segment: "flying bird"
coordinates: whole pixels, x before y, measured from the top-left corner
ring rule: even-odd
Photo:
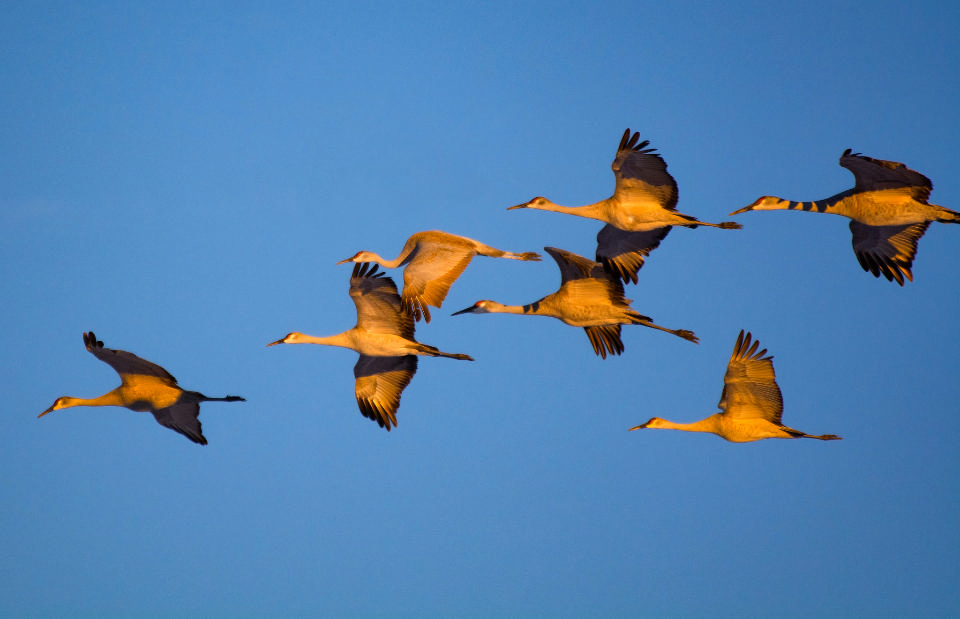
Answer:
[[[404,284],[401,299],[403,309],[410,312],[418,322],[422,317],[428,324],[431,319],[428,305],[440,308],[450,288],[476,255],[530,261],[540,261],[540,256],[533,252],[515,253],[503,251],[469,238],[440,231],[422,231],[409,236],[397,258],[389,260],[369,251],[362,251],[336,264],[351,262],[357,263],[374,262],[385,268],[393,268],[406,265],[403,272]]]
[[[57,410],[77,406],[120,406],[139,412],[151,412],[158,423],[183,435],[195,443],[206,445],[208,440],[203,436],[199,419],[200,403],[207,401],[246,401],[240,396],[209,397],[195,391],[184,390],[179,387],[175,378],[163,368],[126,351],[104,348],[103,342],[97,340],[93,332],[83,333],[83,340],[87,350],[97,358],[111,366],[119,375],[122,381],[120,386],[97,398],[87,399],[64,396],[57,399],[52,406],[40,414],[38,418]]]
[[[349,293],[356,306],[357,318],[356,326],[340,334],[324,337],[319,337],[293,332],[267,346],[279,344],[318,344],[348,348],[361,354],[354,368],[356,397],[361,414],[389,430],[397,425],[396,415],[402,392],[410,382],[417,369],[418,355],[473,361],[469,355],[442,352],[435,347],[417,342],[414,338],[414,321],[412,316],[401,308],[401,301],[395,283],[370,263],[354,264]]]
[[[918,242],[931,222],[960,223],[960,213],[928,202],[932,184],[928,178],[901,163],[870,158],[846,149],[839,160],[839,164],[852,172],[855,178],[855,187],[823,200],[808,202],[791,201],[773,196],[763,196],[750,205],[730,213],[736,215],[747,211],[796,210],[842,215],[849,218],[853,249],[862,268],[879,278],[881,274],[903,287],[905,278],[912,281],[912,264],[916,254]]]
[[[676,180],[667,172],[667,164],[654,148],[648,148],[649,140],[639,141],[639,133],[631,133],[629,127],[623,134],[612,167],[616,180],[614,194],[609,198],[589,205],[576,207],[560,206],[543,197],[536,197],[525,203],[510,207],[506,210],[526,208],[564,213],[599,220],[606,223],[597,236],[598,245],[596,258],[609,273],[626,283],[637,283],[637,274],[647,257],[667,235],[672,226],[695,228],[700,225],[728,229],[741,229],[741,225],[735,222],[709,223],[676,211],[678,192]]]
[[[676,423],[657,417],[652,418],[647,422],[629,429],[659,428],[712,433],[732,442],[749,442],[769,438],[810,438],[822,440],[838,440],[842,437],[834,435],[810,435],[783,425],[782,420],[783,405],[781,392],[777,384],[771,356],[765,356],[766,349],[758,351],[759,341],[753,341],[751,347],[751,334],[741,330],[736,343],[724,377],[724,386],[719,404],[720,412],[693,423]]]
[[[605,271],[600,264],[568,251],[546,246],[546,251],[554,258],[561,272],[561,285],[558,291],[530,304],[521,306],[507,306],[494,301],[482,300],[453,314],[474,313],[499,313],[522,314],[555,317],[569,325],[584,328],[596,354],[605,359],[608,354],[619,355],[625,350],[621,338],[621,324],[637,324],[667,332],[697,344],[698,340],[692,331],[667,329],[653,323],[651,318],[641,315],[630,307],[631,300],[624,298],[624,290],[621,282]]]

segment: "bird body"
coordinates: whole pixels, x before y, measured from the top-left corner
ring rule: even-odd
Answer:
[[[654,148],[647,148],[649,141],[639,142],[639,133],[632,134],[628,128],[622,136],[615,158],[611,165],[616,181],[613,195],[599,202],[577,207],[561,206],[543,197],[536,197],[528,202],[510,207],[506,210],[525,208],[563,213],[602,221],[607,224],[598,235],[597,261],[610,273],[625,282],[637,283],[637,273],[651,251],[655,249],[673,226],[695,228],[700,225],[728,229],[740,229],[741,225],[734,222],[708,223],[677,211],[678,190],[676,181],[667,170],[667,164]]]
[[[207,401],[246,401],[240,396],[209,397],[195,391],[184,390],[179,387],[175,378],[161,367],[126,351],[103,348],[103,342],[97,340],[93,332],[84,333],[84,343],[89,352],[112,367],[121,376],[121,385],[104,395],[89,399],[64,396],[57,399],[52,406],[37,417],[41,417],[53,411],[75,406],[121,406],[137,412],[151,412],[159,423],[182,434],[194,442],[205,445],[207,441],[203,435],[198,417],[200,403]]]
[[[916,254],[918,242],[932,222],[960,223],[960,213],[928,202],[932,184],[928,178],[898,162],[880,160],[853,153],[848,148],[839,159],[840,165],[850,170],[855,176],[855,186],[826,199],[806,202],[793,201],[773,196],[763,196],[750,205],[735,211],[731,215],[749,211],[796,210],[840,215],[849,218],[853,248],[862,268],[877,277],[881,275],[903,286],[905,278],[912,281],[912,263]]]
[[[654,324],[649,317],[641,315],[630,307],[631,300],[625,298],[623,287],[618,280],[609,275],[600,264],[568,251],[546,246],[546,251],[554,258],[560,268],[562,280],[559,290],[535,302],[521,306],[511,306],[488,300],[482,300],[454,314],[473,313],[502,313],[547,316],[556,318],[571,326],[584,328],[596,353],[605,359],[607,353],[619,355],[625,350],[620,336],[621,324],[637,324],[664,331],[694,342],[698,341],[692,331],[670,329]]]
[[[422,318],[429,323],[431,318],[428,306],[440,307],[450,288],[476,255],[530,261],[540,261],[540,256],[533,252],[516,253],[503,251],[469,238],[440,231],[422,231],[409,236],[398,256],[392,260],[386,259],[373,252],[362,251],[338,263],[352,262],[356,263],[373,262],[385,268],[395,268],[406,265],[403,273],[404,286],[401,298],[402,307],[413,315],[416,322]]]
[[[435,347],[418,342],[414,338],[414,318],[401,308],[401,301],[394,281],[365,261],[355,264],[350,282],[350,295],[357,309],[357,323],[355,327],[336,335],[321,337],[294,332],[266,346],[281,344],[318,344],[352,349],[361,354],[354,368],[356,397],[361,413],[388,430],[397,425],[396,414],[402,392],[410,382],[417,369],[417,356],[443,357],[462,360],[473,360],[469,355],[443,352]]]
[[[810,435],[788,427],[782,424],[783,401],[781,392],[776,380],[771,356],[765,356],[766,349],[759,350],[759,340],[751,342],[752,334],[741,331],[739,335],[724,378],[724,387],[719,404],[720,412],[694,423],[678,423],[655,417],[644,424],[629,429],[634,430],[649,428],[713,433],[731,442],[749,442],[770,438],[812,438],[822,440],[840,440],[837,435]]]

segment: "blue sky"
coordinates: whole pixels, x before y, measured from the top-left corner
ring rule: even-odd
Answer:
[[[377,3],[307,3],[99,3],[5,3],[0,10],[0,261],[6,404],[0,420],[0,615],[327,616],[938,616],[960,614],[960,453],[956,446],[960,228],[934,223],[920,242],[913,282],[902,288],[860,270],[844,218],[787,212],[743,214],[744,230],[676,229],[652,255],[628,295],[635,309],[667,327],[695,330],[700,346],[649,329],[624,327],[625,355],[600,361],[582,331],[553,320],[513,316],[449,316],[481,298],[522,305],[556,290],[560,278],[554,263],[476,259],[417,339],[477,360],[423,359],[389,434],[359,415],[353,393],[354,352],[322,346],[264,347],[292,330],[326,336],[350,328],[356,319],[347,291],[350,266],[334,264],[364,248],[392,258],[412,232],[440,228],[513,252],[555,246],[591,256],[600,223],[556,214],[505,209],[540,194],[570,206],[597,201],[613,190],[609,165],[624,127],[636,130],[662,153],[679,184],[679,210],[713,222],[767,193],[797,200],[820,199],[852,186],[852,176],[836,164],[844,148],[905,163],[934,180],[931,202],[960,210],[956,144],[960,140],[959,9],[941,2],[675,3]],[[708,435],[626,429],[655,415],[688,422],[715,413],[727,361],[740,328],[749,329],[774,356],[788,425],[810,433],[836,433],[844,441],[767,441],[739,446]],[[114,388],[118,377],[84,350],[80,334],[90,329],[107,344],[164,365],[188,390],[246,396],[246,404],[204,404],[201,417],[210,445],[200,448],[141,414],[117,408],[75,408],[35,419],[59,395],[93,397]]]

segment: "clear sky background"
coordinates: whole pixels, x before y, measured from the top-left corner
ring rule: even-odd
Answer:
[[[334,263],[364,248],[393,258],[413,232],[441,228],[511,251],[540,251],[549,244],[592,257],[599,222],[551,213],[505,210],[540,194],[569,206],[594,202],[612,193],[611,161],[626,126],[652,141],[680,185],[679,210],[712,222],[768,193],[800,201],[824,198],[852,186],[853,176],[836,163],[844,148],[905,163],[934,180],[931,202],[960,210],[957,145],[960,140],[960,9],[948,2],[550,3],[203,3],[4,3],[0,11],[0,322],[4,327],[0,470],[0,615],[655,616],[939,616],[960,614],[960,453],[956,437],[960,335],[960,226],[933,224],[920,243],[912,282],[902,288],[860,270],[845,218],[786,212],[743,214],[743,230],[675,229],[626,292],[635,309],[667,327],[695,330],[700,346],[643,327],[624,327],[625,355],[601,361],[581,330],[544,317],[449,315],[483,298],[523,305],[556,290],[556,265],[476,258],[418,339],[477,360],[422,359],[389,434],[359,415],[353,394],[352,351],[315,346],[264,347],[292,330],[327,336],[354,326],[348,266]],[[788,424],[809,433],[839,433],[844,441],[780,440],[734,445],[712,435],[626,430],[655,415],[690,422],[715,412],[726,364],[740,328],[749,329],[774,356]],[[117,408],[74,408],[35,418],[60,395],[96,397],[119,384],[115,372],[85,351],[80,335],[89,329],[107,344],[164,365],[188,390],[246,396],[247,403],[203,405],[201,420],[210,445],[199,447],[144,415]]]

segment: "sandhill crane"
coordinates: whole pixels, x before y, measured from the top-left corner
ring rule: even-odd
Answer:
[[[724,377],[724,386],[719,404],[720,412],[694,423],[676,423],[655,417],[643,424],[629,429],[659,428],[712,433],[732,442],[749,442],[769,438],[810,438],[822,440],[838,440],[842,438],[835,435],[810,435],[782,425],[783,402],[781,392],[777,384],[771,356],[764,357],[766,349],[758,351],[759,341],[754,341],[751,347],[751,334],[741,330],[736,343]]]
[[[912,263],[916,254],[918,242],[931,222],[960,223],[960,213],[927,202],[933,185],[928,178],[901,163],[870,158],[846,149],[839,160],[839,164],[852,172],[855,178],[855,187],[823,200],[808,202],[796,202],[772,196],[763,196],[750,205],[730,214],[735,215],[748,211],[775,210],[800,210],[841,215],[851,219],[852,245],[861,267],[878,278],[881,274],[903,287],[905,278],[912,281]]]
[[[409,236],[397,258],[389,261],[372,252],[362,251],[336,264],[374,262],[387,269],[407,265],[403,271],[404,285],[401,298],[402,307],[413,315],[417,322],[423,317],[428,324],[431,319],[428,305],[440,308],[451,286],[462,273],[475,255],[530,261],[540,261],[540,256],[534,252],[512,253],[493,248],[473,239],[440,231],[422,231]]]
[[[361,414],[389,430],[397,424],[396,414],[402,392],[410,382],[417,369],[417,355],[440,357],[473,361],[469,355],[441,352],[435,347],[414,341],[414,320],[409,313],[401,309],[400,297],[393,280],[377,270],[375,265],[363,263],[354,265],[349,292],[356,306],[357,326],[337,335],[319,338],[295,331],[266,346],[280,344],[319,344],[349,348],[361,354],[354,368],[356,397]]]
[[[120,406],[139,412],[151,412],[159,424],[182,434],[195,443],[206,445],[208,440],[203,436],[199,419],[199,403],[207,401],[246,401],[240,396],[209,397],[197,392],[184,390],[179,387],[175,378],[163,368],[126,351],[104,348],[102,341],[98,341],[94,333],[83,333],[83,340],[87,350],[100,360],[111,366],[119,375],[122,382],[120,386],[97,398],[87,399],[64,396],[57,399],[52,406],[40,414],[38,418],[56,410],[78,406]]]
[[[735,222],[709,223],[676,211],[678,192],[676,181],[667,171],[667,164],[654,148],[646,148],[650,141],[639,142],[639,133],[631,133],[629,127],[622,136],[612,167],[616,181],[614,193],[610,198],[585,206],[574,207],[560,206],[543,197],[536,197],[525,203],[510,207],[506,210],[526,208],[564,213],[603,221],[607,224],[597,236],[598,245],[596,258],[608,272],[626,283],[637,283],[637,273],[642,266],[646,257],[668,233],[672,226],[695,228],[700,225],[728,229],[741,229],[741,225]]]
[[[631,301],[625,298],[622,284],[603,269],[600,264],[568,251],[546,246],[546,251],[555,259],[561,272],[562,281],[558,291],[530,304],[521,306],[509,306],[488,300],[483,300],[453,314],[474,313],[500,313],[523,314],[555,317],[569,325],[584,328],[596,354],[605,359],[608,353],[620,356],[624,349],[620,333],[622,324],[637,324],[667,332],[697,344],[698,339],[693,332],[686,330],[673,330],[654,324],[651,318],[641,315],[629,306]]]

